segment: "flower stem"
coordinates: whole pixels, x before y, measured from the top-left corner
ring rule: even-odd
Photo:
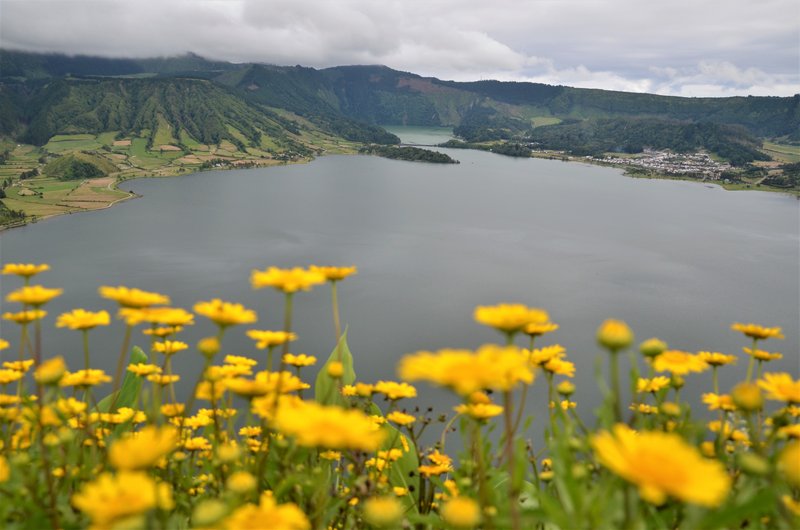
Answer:
[[[506,390],[503,395],[504,401],[505,425],[505,447],[509,488],[509,497],[512,528],[515,530],[520,530],[521,526],[518,501],[514,478],[515,471],[514,452],[514,441],[512,399],[511,391]],[[508,338],[512,339],[510,333]]]
[[[612,386],[612,396],[611,394],[615,422],[621,422],[621,407],[620,384],[619,377],[618,354],[617,350],[610,350],[610,374]]]
[[[90,366],[89,347],[88,334],[88,330],[83,330],[83,340],[84,358],[85,370],[89,370]]]
[[[112,396],[114,395],[109,412],[114,412],[119,395],[118,389],[120,390],[124,366],[125,357],[129,344],[131,336],[132,326],[127,324],[121,351],[119,356],[113,384]]]
[[[293,293],[287,292],[285,295],[285,303],[284,326],[284,330],[287,334],[291,332],[292,319]],[[283,345],[282,355],[286,355],[289,350],[289,341],[285,341]]]

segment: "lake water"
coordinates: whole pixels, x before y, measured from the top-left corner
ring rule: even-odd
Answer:
[[[743,337],[729,329],[732,322],[754,322],[783,327],[787,339],[766,344],[786,356],[769,368],[798,374],[799,204],[795,197],[765,192],[730,192],[700,183],[632,179],[614,169],[556,161],[510,158],[478,151],[447,150],[461,165],[433,165],[362,156],[329,156],[309,164],[247,170],[208,172],[172,178],[138,180],[123,185],[143,196],[103,211],[60,217],[1,234],[2,262],[46,262],[54,269],[40,277],[44,285],[64,287],[64,295],[49,305],[48,328],[59,313],[78,306],[93,310],[114,307],[96,296],[97,285],[125,285],[167,293],[178,306],[190,308],[196,301],[218,296],[258,310],[261,329],[280,328],[283,298],[278,293],[250,289],[249,276],[253,268],[315,264],[357,265],[360,273],[340,285],[342,310],[360,379],[367,381],[394,377],[396,363],[404,353],[446,347],[474,347],[500,338],[495,332],[472,322],[475,305],[517,301],[546,309],[562,328],[543,342],[561,342],[578,366],[577,399],[583,412],[591,411],[597,400],[592,368],[598,352],[593,336],[599,323],[610,316],[627,320],[640,340],[658,335],[673,347],[694,351],[706,349],[740,354],[739,366],[721,370],[723,388],[742,377],[747,364],[741,349]],[[295,319],[300,339],[293,350],[326,357],[334,345],[327,287],[297,295]],[[122,327],[92,331],[93,364],[113,373]],[[48,329],[44,344],[49,353],[66,355],[74,367],[80,365],[80,332]],[[258,356],[240,328],[227,335],[224,352]],[[175,363],[190,382],[200,367],[195,353],[178,353]],[[432,144],[447,138],[447,131],[413,130],[408,142]],[[422,403],[445,408],[451,401],[422,384]],[[213,330],[202,316],[196,325],[182,337],[192,343]],[[709,388],[710,374],[688,377],[687,390],[693,394]],[[17,344],[18,329],[3,321],[1,335]],[[541,417],[544,384],[530,396]],[[2,277],[3,295],[18,285],[16,278]]]

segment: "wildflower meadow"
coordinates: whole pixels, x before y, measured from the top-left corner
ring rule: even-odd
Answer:
[[[622,528],[627,529],[800,528],[800,383],[795,374],[769,371],[782,329],[749,323],[733,323],[731,332],[742,335],[741,353],[679,351],[655,337],[638,343],[626,322],[607,319],[597,330],[598,355],[605,366],[596,377],[602,399],[593,418],[578,416],[573,400],[575,367],[564,348],[552,340],[558,327],[545,310],[512,303],[475,308],[475,324],[495,328],[497,341],[476,348],[412,352],[397,361],[397,380],[363,381],[356,378],[357,360],[350,351],[340,322],[338,285],[357,280],[355,266],[253,270],[250,280],[253,289],[275,289],[283,293],[283,329],[260,329],[256,310],[218,299],[197,302],[190,310],[171,306],[169,296],[122,286],[100,286],[97,294],[108,302],[108,311],[75,310],[49,316],[48,303],[63,292],[33,282],[46,275],[47,264],[6,264],[1,273],[20,284],[5,297],[0,383],[0,527],[11,529],[357,529],[535,529]],[[311,289],[330,289],[335,346],[326,360],[292,350],[294,299]],[[42,341],[43,326],[66,327],[83,336],[82,364],[70,367]],[[103,325],[119,328],[119,360],[114,374],[93,368],[92,330]],[[431,385],[451,391],[461,402],[445,417],[432,417],[414,402],[420,385]],[[532,438],[526,400],[531,385],[545,385],[550,406],[535,412],[536,422],[545,422],[544,437]],[[746,378],[731,388],[720,388],[718,374],[738,362],[747,366]],[[253,349],[226,356],[225,340],[232,334],[247,334]],[[197,357],[196,373],[177,373],[171,364],[175,355]],[[208,336],[194,345],[180,340],[186,326],[202,326]],[[706,389],[701,402],[691,402],[680,395],[685,384]],[[190,393],[175,388],[180,380]]]

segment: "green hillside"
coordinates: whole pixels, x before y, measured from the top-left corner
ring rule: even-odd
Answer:
[[[62,180],[93,178],[104,176],[118,171],[118,168],[105,159],[85,153],[74,152],[69,154],[58,157],[45,165],[42,171],[46,176],[55,177]]]
[[[133,135],[147,137],[149,147],[178,142],[184,130],[192,140],[203,144],[217,144],[226,140],[243,150],[248,146],[260,146],[262,134],[268,136],[282,147],[301,150],[302,146],[290,138],[287,130],[292,124],[265,109],[255,107],[231,94],[223,88],[208,81],[193,79],[169,78],[165,79],[60,79],[48,84],[29,100],[26,110],[28,126],[22,140],[37,145],[43,145],[53,136],[59,134],[99,133],[106,131],[120,131],[120,136]]]

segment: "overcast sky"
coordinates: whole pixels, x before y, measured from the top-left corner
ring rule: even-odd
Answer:
[[[758,95],[791,95],[800,92],[800,3],[796,0],[261,0],[59,0],[0,0],[0,44],[3,48],[122,57],[151,57],[193,52],[212,59],[321,67],[349,64],[384,64],[393,68],[444,79],[465,80],[491,79],[532,81],[573,86],[691,96]]]

